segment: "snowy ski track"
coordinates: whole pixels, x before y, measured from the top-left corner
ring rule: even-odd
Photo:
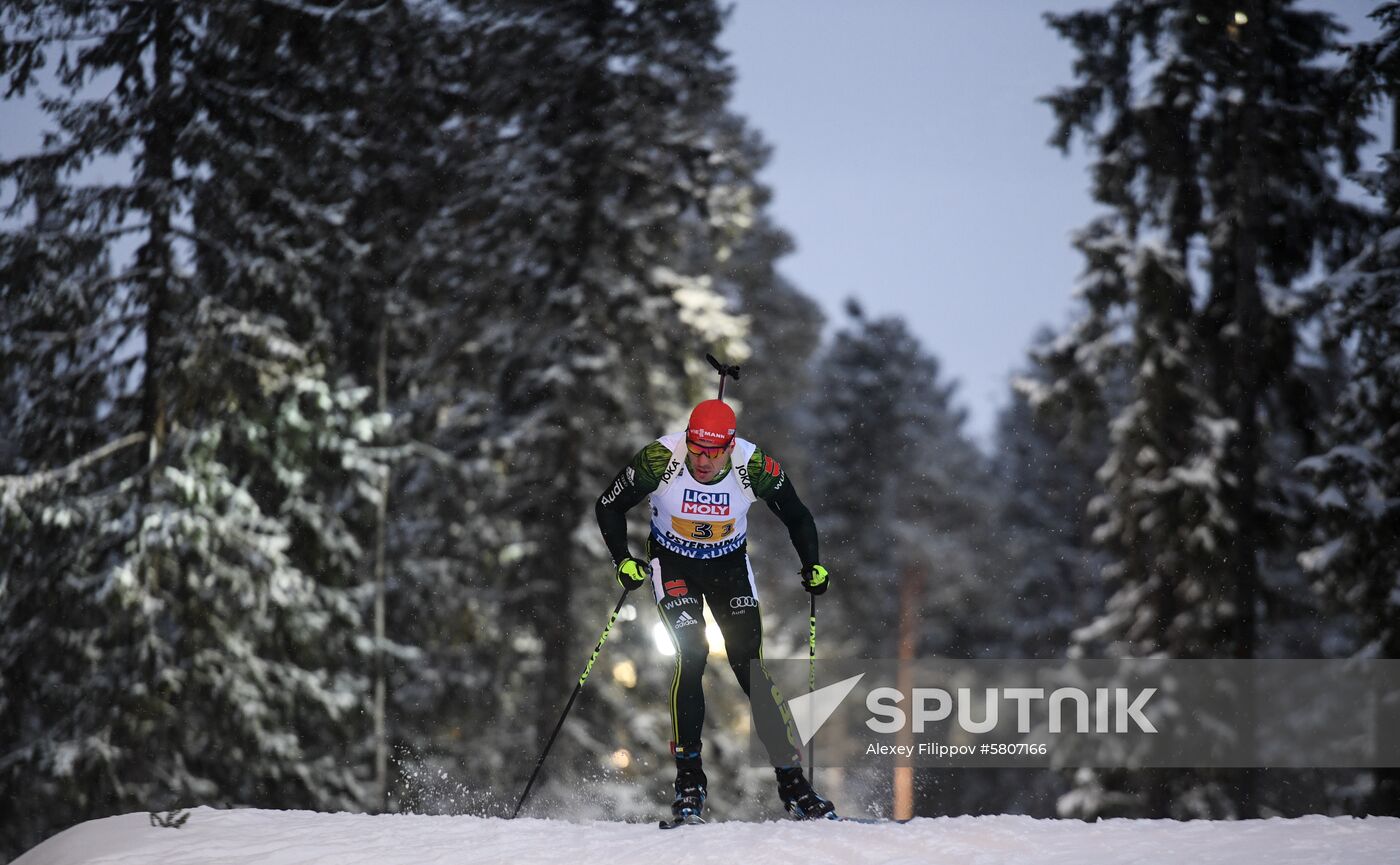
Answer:
[[[660,832],[655,822],[634,824],[531,819],[514,820],[404,815],[377,816],[305,812],[198,808],[181,829],[154,828],[145,812],[91,821],[57,835],[17,859],[13,865],[363,865],[463,865],[467,863],[602,865],[726,865],[878,863],[954,863],[958,865],[1127,863],[1307,865],[1330,863],[1392,865],[1400,861],[1400,818],[1311,817],[1236,822],[1109,820],[1093,824],[1012,816],[919,819],[907,824],[727,822]]]

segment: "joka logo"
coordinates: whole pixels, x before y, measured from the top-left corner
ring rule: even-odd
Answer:
[[[663,583],[665,592],[668,597],[679,597],[688,595],[688,588],[684,580],[671,580]]]
[[[729,606],[735,610],[746,608],[755,608],[758,606],[756,598],[749,596],[732,597]]]
[[[676,624],[677,629],[699,624],[698,620],[691,616],[688,611],[682,611],[680,615],[677,617]]]
[[[863,677],[863,673],[834,684],[788,700],[788,707],[801,742],[805,746],[821,727],[831,716]]]
[[[730,512],[729,494],[724,492],[710,492],[691,489],[685,489],[681,510],[682,514],[694,514],[710,516],[728,516]]]

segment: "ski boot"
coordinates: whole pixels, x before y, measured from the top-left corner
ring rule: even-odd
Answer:
[[[831,802],[816,793],[804,775],[800,766],[775,769],[778,785],[780,798],[790,816],[800,820],[829,819],[839,819]]]
[[[700,823],[704,822],[701,816],[707,793],[707,779],[701,765],[701,761],[698,747],[692,752],[677,749],[676,754],[677,773],[675,783],[675,798],[672,804],[673,823]]]

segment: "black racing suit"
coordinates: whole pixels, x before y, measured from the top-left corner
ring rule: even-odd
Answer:
[[[746,695],[751,693],[750,668],[756,658],[763,677],[760,695],[771,694],[773,699],[752,699],[755,728],[773,766],[782,768],[801,765],[796,736],[777,690],[762,663],[762,622],[746,545],[718,558],[693,558],[670,551],[651,538],[645,556],[654,569],[651,587],[659,612],[677,647],[675,670],[671,689],[672,751],[676,754],[699,754],[704,713],[704,699],[701,680],[709,656],[702,597],[718,620],[730,667]],[[630,555],[627,543],[626,513],[659,487],[661,475],[673,455],[661,442],[654,442],[638,453],[598,500],[595,516],[615,564]],[[756,448],[747,466],[755,494],[784,522],[804,567],[818,563],[816,523],[778,463]]]

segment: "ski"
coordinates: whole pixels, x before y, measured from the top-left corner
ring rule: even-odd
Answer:
[[[844,817],[833,813],[822,817],[804,818],[789,814],[790,819],[796,822],[819,822],[823,821],[844,822],[869,825],[888,824],[906,824],[913,818],[901,819],[870,817]],[[659,828],[665,830],[672,829],[687,825],[702,825],[706,823],[704,819],[695,815],[688,815],[683,817],[659,821]]]

